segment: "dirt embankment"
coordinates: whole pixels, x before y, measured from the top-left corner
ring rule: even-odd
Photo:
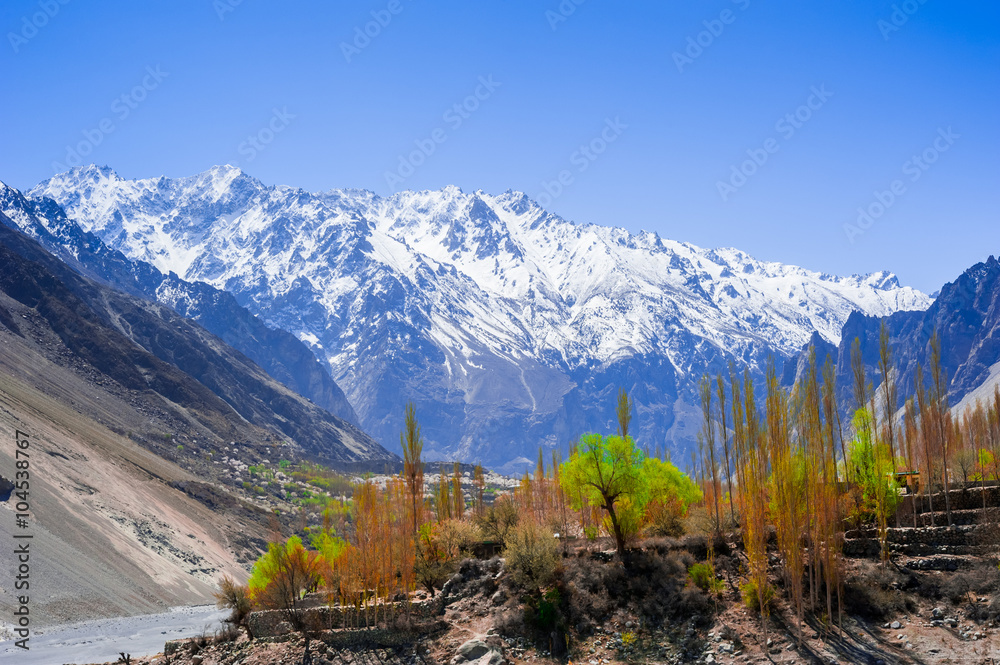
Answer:
[[[170,606],[211,603],[214,583],[225,572],[241,578],[264,542],[266,516],[234,510],[213,510],[171,483],[190,488],[200,480],[191,473],[145,449],[98,421],[103,421],[123,431],[148,427],[149,415],[136,410],[136,406],[67,369],[56,366],[17,337],[3,333],[0,345],[0,475],[14,477],[15,431],[27,433],[30,443],[29,528],[17,528],[11,502],[0,502],[0,538],[12,543],[14,532],[32,534],[30,561],[30,605],[33,628],[85,619],[162,611]],[[10,618],[14,605],[12,583],[16,561],[6,546],[0,560],[0,615]]]

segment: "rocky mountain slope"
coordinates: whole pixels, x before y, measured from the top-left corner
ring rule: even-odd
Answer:
[[[0,469],[13,476],[15,430],[27,435],[30,482],[27,498],[30,507],[27,528],[17,528],[13,513],[18,496],[0,502],[2,536],[12,543],[13,532],[31,535],[30,588],[32,627],[87,618],[155,611],[178,605],[209,602],[219,574],[241,575],[265,544],[269,513],[229,497],[198,474],[210,451],[220,463],[228,453],[258,458],[266,454],[268,432],[245,422],[207,389],[110,330],[43,267],[11,251],[6,241],[14,232],[0,226],[0,231],[0,346],[0,428],[10,445],[0,446]],[[11,618],[18,603],[10,586],[0,592],[0,612]],[[211,508],[183,489],[197,487],[218,504]],[[3,574],[13,580],[18,557],[2,558]]]
[[[698,415],[692,391],[702,372],[722,370],[731,359],[759,370],[769,355],[791,356],[817,331],[830,342],[839,343],[841,327],[853,311],[875,316],[927,308],[930,299],[885,273],[842,278],[757,260],[735,249],[708,250],[644,233],[572,223],[549,213],[521,193],[465,193],[452,186],[439,191],[402,192],[385,199],[366,191],[336,190],[320,193],[264,185],[236,168],[220,166],[190,178],[124,180],[108,168],[86,167],[55,176],[32,189],[27,197],[40,206],[50,197],[76,222],[128,257],[232,293],[240,305],[310,345],[345,391],[363,427],[388,447],[397,445],[405,401],[415,400],[431,457],[454,457],[513,468],[536,455],[538,446],[563,446],[586,430],[607,430],[613,419],[613,394],[620,385],[630,390],[637,404],[637,436],[651,447],[662,444],[678,453],[694,441]]]
[[[17,191],[0,182],[0,210],[21,230],[79,272],[124,292],[168,305],[184,317],[192,319],[252,360],[285,386],[312,400],[319,406],[356,425],[357,417],[343,392],[333,380],[327,368],[319,363],[309,349],[289,332],[270,328],[238,304],[231,295],[201,282],[186,282],[173,273],[165,274],[146,262],[130,260],[120,252],[109,248],[96,236],[83,230],[66,216],[61,207],[49,199],[29,202]]]
[[[338,418],[278,383],[252,362],[196,324],[164,306],[111,289],[80,275],[13,227],[13,222],[0,212],[0,290],[11,305],[0,308],[0,324],[12,335],[37,343],[40,335],[51,341],[45,344],[49,361],[84,372],[99,386],[107,385],[156,411],[166,409],[186,434],[190,431],[195,454],[211,453],[213,445],[241,438],[258,445],[267,440],[284,440],[297,454],[332,464],[393,459],[392,455],[354,426]],[[28,334],[14,312],[37,323],[36,333]]]
[[[1000,263],[992,255],[987,261],[974,265],[953,281],[944,286],[931,306],[924,311],[897,312],[885,318],[893,348],[901,401],[898,407],[916,392],[916,369],[918,362],[923,366],[925,382],[930,381],[929,341],[935,330],[941,337],[942,365],[947,374],[950,405],[956,406],[973,393],[984,400],[992,400],[993,386],[1000,378],[997,371],[1000,360]],[[829,354],[836,364],[841,405],[847,410],[855,407],[850,393],[851,379],[850,349],[855,339],[859,339],[868,374],[876,388],[882,384],[882,377],[878,370],[880,318],[855,312],[845,321],[838,346],[814,338],[820,362]],[[803,368],[808,352],[806,348],[792,364]],[[786,371],[784,379],[788,385],[793,374]],[[965,400],[962,406],[974,405],[974,400]]]

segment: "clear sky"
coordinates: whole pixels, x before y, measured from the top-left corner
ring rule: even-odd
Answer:
[[[386,194],[399,188],[435,189],[454,183],[467,191],[521,189],[567,219],[645,230],[703,246],[735,246],[756,256],[838,274],[893,270],[906,283],[931,293],[973,263],[1000,251],[1000,129],[1000,5],[994,1],[929,0],[820,2],[744,0],[621,2],[605,0],[361,0],[350,2],[195,0],[149,1],[5,0],[0,9],[0,61],[6,90],[0,116],[0,180],[25,189],[73,162],[108,164],[124,177],[185,176],[227,162],[266,182],[318,190],[352,186]]]

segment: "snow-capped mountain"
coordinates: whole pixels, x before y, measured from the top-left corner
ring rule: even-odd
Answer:
[[[616,387],[625,386],[635,397],[638,439],[651,448],[664,443],[676,451],[693,441],[697,418],[692,389],[703,372],[721,370],[731,359],[758,369],[768,355],[791,356],[816,332],[835,344],[851,311],[872,315],[927,308],[931,300],[887,274],[837,277],[755,259],[735,249],[710,250],[644,233],[570,222],[549,213],[522,193],[465,193],[454,187],[380,197],[368,191],[341,190],[313,193],[289,187],[265,185],[236,168],[222,166],[189,178],[125,180],[108,168],[75,168],[43,182],[28,193],[31,198],[51,197],[84,228],[133,259],[148,261],[161,271],[226,289],[251,311],[309,344],[347,393],[364,428],[394,451],[406,401],[415,401],[430,455],[499,464],[535,457],[539,445],[560,447],[589,429],[609,430]]]

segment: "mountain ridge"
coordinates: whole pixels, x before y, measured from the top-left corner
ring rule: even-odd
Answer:
[[[17,225],[0,211],[0,253],[5,258],[0,271],[0,289],[18,303],[41,316],[67,349],[61,357],[67,366],[83,363],[99,386],[110,381],[144,402],[157,396],[165,401],[176,422],[190,421],[203,436],[210,431],[222,443],[235,435],[252,438],[245,444],[253,448],[278,435],[292,440],[299,454],[330,464],[380,460],[392,462],[395,458],[357,428],[314,405],[283,386],[250,361],[203,328],[161,304],[121,292],[81,275],[17,229]],[[2,324],[14,334],[24,338],[15,318],[5,314]],[[158,442],[152,442],[158,452],[172,459],[178,454]]]
[[[109,248],[96,235],[84,231],[65,215],[65,211],[52,199],[44,198],[29,202],[20,192],[0,182],[0,212],[4,212],[17,228],[37,241],[79,272],[124,292],[167,305],[183,316],[194,320],[255,362],[278,381],[341,418],[357,425],[358,419],[342,391],[308,348],[292,335],[284,331],[270,328],[238,304],[231,294],[200,282],[185,282],[174,273],[164,274],[147,262],[130,260],[121,252]]]
[[[190,178],[125,180],[110,170],[87,166],[50,178],[28,192],[29,199],[53,198],[83,227],[129,257],[227,291],[270,325],[292,332],[326,363],[352,403],[364,428],[389,447],[398,437],[403,403],[413,400],[424,415],[429,455],[503,464],[517,458],[534,459],[538,446],[563,447],[586,429],[604,429],[613,419],[611,397],[618,384],[636,395],[638,431],[651,447],[662,444],[680,453],[695,440],[694,383],[701,372],[723,370],[731,359],[761,372],[768,356],[792,357],[816,331],[835,344],[851,311],[875,315],[928,307],[930,299],[884,272],[842,278],[754,258],[734,248],[706,249],[644,233],[567,221],[549,213],[522,193],[465,193],[454,187],[380,197],[370,192],[334,189],[314,194],[290,187],[266,185],[237,169],[219,166]]]
[[[1000,262],[992,254],[987,260],[973,265],[952,281],[943,286],[933,304],[925,311],[897,312],[882,319],[855,312],[846,320],[839,345],[819,345],[818,362],[823,363],[822,354],[828,354],[835,364],[838,381],[840,403],[843,409],[855,406],[851,390],[851,346],[858,338],[867,373],[880,400],[879,390],[883,379],[878,369],[880,327],[884,321],[889,334],[901,402],[894,407],[899,410],[916,391],[916,367],[918,363],[923,366],[925,383],[930,380],[929,338],[936,332],[940,335],[942,368],[946,373],[949,402],[953,406],[993,378],[993,369],[1000,360]],[[801,367],[808,361],[809,344],[794,361]],[[787,373],[782,382],[791,386]]]

